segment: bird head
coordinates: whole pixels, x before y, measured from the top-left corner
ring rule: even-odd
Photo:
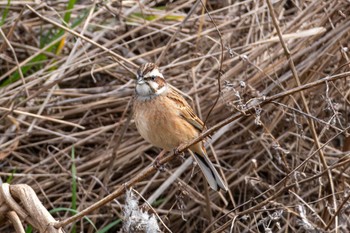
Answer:
[[[136,94],[140,96],[147,97],[157,96],[162,94],[166,92],[168,87],[166,82],[162,74],[159,70],[158,66],[153,63],[146,63],[142,65],[138,69],[137,73],[136,88]]]

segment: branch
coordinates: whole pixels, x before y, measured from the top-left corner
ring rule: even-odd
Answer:
[[[63,227],[69,224],[77,221],[97,209],[112,201],[114,199],[122,195],[126,190],[144,179],[158,170],[155,167],[151,166],[142,171],[140,174],[124,184],[112,193],[102,199],[94,204],[75,215],[53,225],[57,228]],[[334,81],[338,79],[344,78],[350,75],[350,72],[346,72],[344,73],[327,77],[308,84],[303,85],[263,99],[262,101],[257,101],[246,109],[246,113],[252,111],[256,107],[260,105],[266,105],[272,101],[292,94],[321,84],[330,81]],[[181,145],[177,149],[177,153],[173,153],[160,161],[160,166],[174,159],[178,153],[185,151],[186,149],[202,140],[215,131],[235,120],[241,117],[252,115],[239,112],[228,118],[220,122],[209,129],[202,133],[197,137],[189,142]]]

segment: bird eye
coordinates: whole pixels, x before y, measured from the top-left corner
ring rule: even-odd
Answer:
[[[156,76],[151,76],[151,80],[153,80],[153,82],[156,78]]]

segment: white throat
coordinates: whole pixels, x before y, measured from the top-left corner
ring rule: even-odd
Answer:
[[[168,89],[168,86],[166,85],[158,89],[158,84],[154,82],[150,83],[151,87],[152,85],[153,90],[151,88],[148,84],[145,83],[141,84],[137,84],[136,87],[137,98],[144,100],[147,100],[152,99],[160,95],[162,95],[166,93]],[[152,91],[154,90],[156,90],[156,92]]]

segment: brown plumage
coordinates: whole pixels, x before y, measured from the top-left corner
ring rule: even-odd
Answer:
[[[136,98],[134,104],[134,117],[136,126],[141,136],[147,141],[156,146],[169,151],[176,148],[181,144],[189,141],[198,136],[202,130],[204,126],[203,122],[198,118],[190,106],[182,96],[167,84],[163,76],[156,65],[152,63],[146,63],[140,67],[137,73]],[[196,160],[209,184],[214,190],[222,189],[226,191],[227,189],[218,173],[208,157],[202,141],[188,148]]]

